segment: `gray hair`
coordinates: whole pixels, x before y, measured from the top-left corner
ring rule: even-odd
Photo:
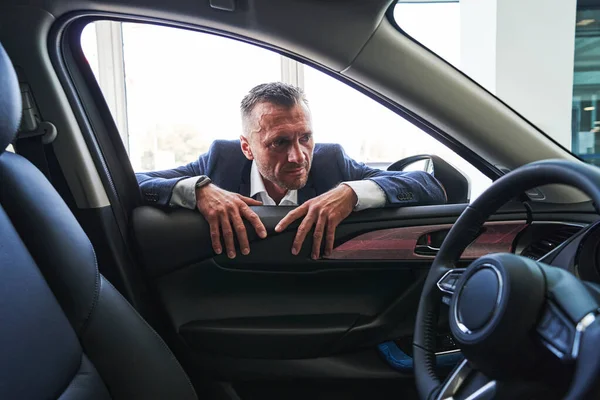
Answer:
[[[250,134],[250,129],[249,122],[252,112],[257,105],[264,102],[285,107],[290,108],[302,102],[308,107],[308,102],[302,89],[282,82],[273,82],[258,85],[251,89],[247,95],[243,99],[240,106],[242,117],[242,126],[244,135]]]

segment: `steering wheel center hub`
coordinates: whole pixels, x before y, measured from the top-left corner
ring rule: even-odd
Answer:
[[[476,365],[479,370],[493,376],[498,376],[498,370],[502,373],[512,373],[519,369],[513,365],[517,355],[524,355],[532,345],[528,343],[528,334],[538,317],[544,300],[545,283],[543,275],[538,265],[532,260],[506,253],[483,257],[473,262],[465,271],[457,283],[450,307],[450,328],[466,357]]]
[[[457,314],[457,325],[460,330],[467,334],[474,332],[482,328],[491,320],[501,300],[502,276],[495,266],[491,264],[482,264],[479,269],[475,270],[468,278],[462,286],[460,291],[457,295],[458,299],[456,308]]]

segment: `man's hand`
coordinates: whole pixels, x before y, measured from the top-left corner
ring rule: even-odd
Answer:
[[[222,248],[220,233],[222,233],[225,241],[225,245],[228,257],[233,259],[236,255],[233,230],[236,233],[242,254],[247,255],[250,251],[248,239],[245,226],[242,220],[242,216],[251,223],[260,238],[265,238],[267,234],[266,230],[260,219],[249,207],[249,205],[263,205],[260,201],[224,190],[212,184],[196,189],[197,208],[206,219],[210,226],[210,232],[213,249],[217,254],[221,254]]]
[[[292,248],[292,254],[297,255],[308,233],[314,225],[312,259],[318,259],[320,254],[320,250],[324,234],[325,234],[325,256],[329,255],[333,249],[335,235],[335,231],[340,222],[343,220],[352,212],[357,201],[357,197],[352,188],[343,184],[321,195],[306,202],[286,215],[278,224],[275,228],[275,232],[281,232],[287,228],[292,222],[306,215],[299,227]]]

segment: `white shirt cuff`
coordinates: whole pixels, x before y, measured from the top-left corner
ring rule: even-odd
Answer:
[[[192,210],[196,208],[196,202],[195,185],[199,178],[197,177],[192,177],[183,179],[176,183],[173,189],[172,194],[169,205],[172,207],[178,207],[176,206],[187,208]]]
[[[354,210],[359,211],[370,208],[378,208],[383,207],[386,203],[386,197],[384,192],[378,184],[371,180],[363,180],[344,182],[342,183],[353,189],[356,195],[358,200],[355,206]]]

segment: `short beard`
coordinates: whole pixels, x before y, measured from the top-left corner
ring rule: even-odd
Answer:
[[[289,185],[283,182],[279,181],[273,183],[277,184],[280,188],[281,187],[287,190],[298,190],[302,188],[306,185],[306,181],[302,182],[301,180],[298,184],[293,185]]]
[[[257,161],[257,166],[259,171],[263,178],[273,183],[279,187],[288,190],[298,190],[302,188],[306,185],[308,179],[308,175],[311,170],[307,167],[307,173],[306,178],[302,181],[297,181],[297,184],[289,184],[280,180],[274,175],[267,172]],[[253,161],[256,162],[256,160]]]

